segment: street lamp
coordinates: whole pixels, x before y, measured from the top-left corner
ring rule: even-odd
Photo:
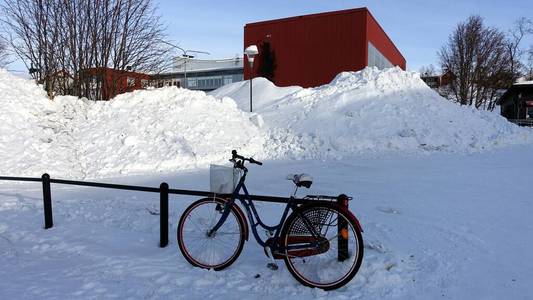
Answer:
[[[246,54],[250,68],[250,112],[252,112],[252,88],[253,70],[253,65],[255,56],[259,53],[258,49],[256,45],[250,45],[245,49],[244,53]]]
[[[186,86],[187,87],[188,87],[187,76],[187,64],[188,60],[194,58],[195,56],[188,53],[206,54],[209,55],[211,54],[208,52],[196,50],[187,49],[187,50],[183,48],[166,41],[162,40],[158,40],[161,42],[179,50],[183,52],[182,57],[184,61],[184,82]]]
[[[210,53],[204,51],[190,50],[184,50],[180,48],[179,49],[183,51],[183,53],[182,57],[184,61],[184,82],[188,88],[187,75],[187,61],[195,57],[194,55],[188,54],[189,53],[200,53],[209,55]]]

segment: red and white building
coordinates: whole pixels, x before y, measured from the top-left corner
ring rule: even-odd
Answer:
[[[253,76],[270,77],[260,73],[265,60],[263,48],[269,49],[269,59],[274,58],[274,68],[270,79],[278,86],[298,85],[305,87],[312,87],[328,83],[339,73],[343,71],[357,71],[369,66],[375,66],[381,68],[396,66],[406,69],[406,60],[367,8],[353,9],[300,16],[246,24],[244,28],[244,48],[256,44],[259,49],[259,54],[254,61]],[[250,69],[245,65],[244,70],[244,79],[250,78]]]

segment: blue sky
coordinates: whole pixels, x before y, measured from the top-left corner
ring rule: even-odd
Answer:
[[[457,23],[464,20],[472,14],[478,14],[485,18],[486,24],[508,30],[519,17],[524,16],[533,18],[533,1],[528,0],[516,1],[424,1],[420,0],[408,1],[389,0],[377,1],[317,0],[220,1],[192,0],[186,1],[178,0],[158,0],[159,11],[168,28],[169,38],[184,48],[208,51],[212,54],[204,57],[215,58],[233,57],[236,53],[242,53],[243,33],[244,24],[251,22],[299,15],[367,6],[407,60],[408,69],[417,71],[423,65],[433,64],[438,67],[437,52],[445,42]],[[524,45],[533,45],[533,38],[529,38]]]
[[[207,51],[211,53],[207,58],[229,58],[241,53],[243,46],[243,28],[246,23],[292,16],[367,6],[406,58],[408,69],[416,71],[423,65],[433,64],[438,67],[437,52],[445,42],[457,23],[464,20],[473,14],[478,14],[485,18],[486,24],[508,30],[519,17],[525,16],[533,19],[533,0],[509,1],[460,1],[452,0],[444,1],[418,0],[402,1],[398,0],[366,1],[336,0],[268,0],[258,1],[228,0],[224,1],[210,0],[153,0],[157,3],[162,20],[166,24],[169,39],[184,48]],[[17,61],[8,68],[25,72],[25,66]],[[533,37],[529,37],[523,44],[528,47],[533,44]]]

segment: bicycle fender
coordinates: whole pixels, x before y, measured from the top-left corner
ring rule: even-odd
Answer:
[[[347,213],[352,217],[353,217],[354,220],[356,225],[361,232],[362,234],[364,231],[360,223],[360,222],[356,216],[349,210],[347,210]]]

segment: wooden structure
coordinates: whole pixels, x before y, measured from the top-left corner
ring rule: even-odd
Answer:
[[[421,74],[421,78],[430,88],[434,89],[438,89],[447,85],[450,84],[451,81],[455,79],[455,76],[450,72],[445,72],[444,74],[440,75],[427,75]]]
[[[500,98],[497,103],[500,107],[502,116],[515,123],[522,126],[533,126],[533,81],[527,81],[529,82],[516,83],[509,88]]]

